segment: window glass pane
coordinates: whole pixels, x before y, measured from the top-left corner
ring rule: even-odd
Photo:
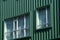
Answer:
[[[13,32],[12,34],[13,30],[13,21],[11,20],[6,20],[6,28],[7,26],[6,38],[9,39],[13,38]]]
[[[48,26],[52,25],[51,24],[51,18],[50,9],[48,7]]]
[[[24,17],[20,17],[18,20],[18,31],[19,29],[18,33],[18,37],[23,37],[24,35]]]
[[[30,19],[29,15],[27,16],[26,17],[26,27],[28,28],[30,25]]]
[[[44,9],[45,10],[41,10],[39,13],[39,23],[40,27],[42,27],[46,26],[46,10]]]
[[[29,36],[30,31],[29,26],[30,28],[30,19],[29,15],[27,16],[26,17],[26,35]]]
[[[18,20],[18,27],[19,29],[24,28],[24,17],[20,17]]]
[[[21,30],[16,31],[18,32],[18,38],[24,37],[24,30],[21,29]]]
[[[11,20],[6,20],[6,22],[7,32],[9,32],[13,31],[13,21]]]
[[[26,36],[29,36],[30,34],[30,30],[28,29],[26,29]]]
[[[6,33],[7,37],[6,35],[7,40],[13,39],[13,32],[9,32],[11,33]]]

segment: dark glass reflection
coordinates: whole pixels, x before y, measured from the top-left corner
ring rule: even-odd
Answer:
[[[18,34],[19,39],[20,38],[24,36],[24,17],[20,17],[18,20],[18,31],[19,29]]]
[[[48,26],[52,25],[51,24],[51,15],[49,7],[48,9]]]
[[[30,18],[28,14],[26,17],[26,36],[29,36],[30,31],[29,26],[30,28]]]
[[[6,21],[7,33],[6,32],[7,36],[8,40],[9,39],[13,38],[13,32],[12,34],[13,30],[13,21],[11,20],[6,20]]]
[[[39,18],[40,26],[44,27],[45,25],[46,27],[46,10],[44,9],[43,11],[42,9],[39,13]]]

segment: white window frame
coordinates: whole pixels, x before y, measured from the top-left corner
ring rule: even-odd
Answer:
[[[24,38],[26,35],[26,16],[24,14]]]
[[[4,27],[5,25],[4,30],[4,40],[7,40],[6,35],[7,37],[6,33],[7,31],[6,26],[6,22],[4,20]]]
[[[48,9],[46,7],[46,27],[48,27]]]
[[[15,31],[13,32],[13,38],[18,38],[18,32],[16,32],[16,31],[18,31],[18,18],[13,20],[13,31]],[[14,32],[16,32],[16,34],[14,35]],[[15,26],[15,22],[16,22],[16,26]],[[16,36],[16,37],[15,37]]]
[[[18,30],[19,32],[18,25],[18,18],[14,19],[12,19],[13,21],[13,32],[12,30],[13,34],[13,39],[18,38],[19,38],[18,35]],[[27,29],[26,24],[26,15],[24,15],[23,19],[24,17],[24,29],[23,27],[24,32],[24,36],[22,37],[24,37],[28,36],[26,34],[26,27]],[[5,33],[7,32],[7,29],[6,26],[7,28],[6,23],[4,20],[4,40],[7,40]],[[16,28],[15,25],[15,21],[16,23]],[[15,33],[16,31],[16,35]]]
[[[36,10],[36,29],[39,29],[43,27],[40,27],[39,20],[39,10]],[[46,27],[48,27],[48,8],[45,8],[46,14]]]

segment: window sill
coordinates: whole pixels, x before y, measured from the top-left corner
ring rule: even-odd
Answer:
[[[42,27],[44,28],[36,29],[36,33],[38,31],[46,31],[52,28],[53,27]]]
[[[29,36],[27,37],[25,37],[13,39],[14,40],[19,40],[30,39],[32,37]]]

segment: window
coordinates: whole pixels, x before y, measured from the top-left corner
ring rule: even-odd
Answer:
[[[36,29],[38,29],[50,26],[51,19],[49,18],[51,18],[50,15],[50,9],[48,8],[44,8],[40,10],[37,10],[36,13]]]
[[[25,15],[18,18],[14,19],[11,19],[4,21],[4,40],[8,40],[12,39],[25,37],[29,36],[30,31],[29,26],[30,28],[30,20],[29,22],[30,18],[29,20],[29,15]]]

